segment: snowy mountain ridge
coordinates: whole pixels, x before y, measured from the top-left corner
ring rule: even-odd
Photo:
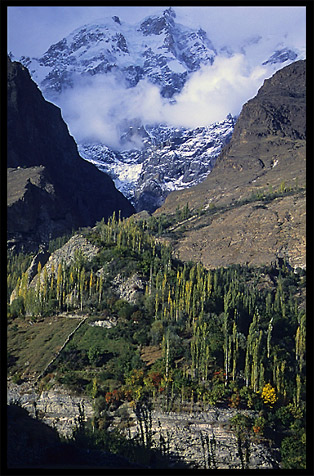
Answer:
[[[181,90],[189,73],[197,70],[201,64],[211,64],[214,60],[216,52],[205,32],[201,30],[196,32],[189,28],[174,23],[175,14],[171,8],[164,11],[161,17],[156,16],[147,18],[142,22],[136,25],[129,25],[123,22],[117,17],[105,19],[99,23],[91,23],[75,30],[65,38],[50,47],[41,58],[21,58],[22,63],[30,69],[33,79],[37,82],[48,99],[53,100],[66,88],[73,87],[76,81],[81,81],[83,77],[112,73],[118,81],[123,81],[126,87],[134,87],[142,78],[147,78],[154,84],[160,85],[162,96],[169,97]]]
[[[194,130],[181,128],[174,128],[164,125],[147,127],[140,130],[147,134],[143,139],[144,148],[115,152],[102,144],[79,144],[79,151],[81,156],[92,162],[101,170],[109,174],[113,179],[117,188],[131,201],[138,211],[145,209],[153,211],[162,204],[167,195],[172,191],[189,187],[197,184],[204,180],[213,167],[222,147],[230,140],[233,130],[235,119],[230,115],[225,120],[207,127],[201,127]]]
[[[147,209],[151,212],[161,205],[170,191],[195,185],[204,179],[210,172],[221,149],[231,137],[235,120],[231,115],[202,127],[190,128],[179,126],[158,118],[158,109],[165,105],[169,108],[176,105],[190,78],[205,68],[215,67],[222,58],[232,58],[236,54],[247,55],[271,73],[304,56],[303,52],[281,42],[272,50],[268,40],[256,35],[243,43],[240,52],[234,50],[232,44],[218,50],[204,30],[191,28],[176,22],[176,13],[171,7],[158,14],[151,15],[134,25],[123,22],[116,16],[99,20],[78,28],[48,49],[40,58],[29,58],[23,57],[19,60],[26,66],[46,98],[61,107],[63,116],[76,140],[82,157],[96,164],[99,169],[107,172],[113,179],[118,189],[128,197],[138,210]],[[263,42],[270,47],[264,51]],[[176,119],[185,115],[179,112]],[[208,110],[213,106],[209,101]]]

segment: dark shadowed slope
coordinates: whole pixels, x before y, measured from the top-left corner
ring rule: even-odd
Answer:
[[[8,238],[16,243],[39,243],[78,227],[92,225],[103,217],[108,218],[114,211],[124,216],[132,215],[134,209],[125,197],[116,189],[112,180],[93,165],[85,161],[79,156],[74,139],[70,136],[66,125],[62,118],[60,109],[45,100],[35,83],[31,80],[28,70],[19,63],[8,60],[8,154],[7,158],[8,176]]]

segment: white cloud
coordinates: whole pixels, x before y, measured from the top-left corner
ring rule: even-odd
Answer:
[[[267,75],[267,69],[262,67],[258,66],[250,70],[246,62],[244,55],[238,54],[230,58],[218,57],[212,66],[205,66],[195,73],[187,83],[181,93],[176,99],[176,104],[172,106],[166,105],[165,110],[169,122],[188,127],[195,127],[208,125],[214,122],[222,120],[230,113],[233,115],[239,114],[243,103],[255,95],[258,89]]]
[[[282,38],[286,35],[289,38],[296,37],[305,45],[305,31],[306,7],[304,6],[255,6],[253,1],[253,5],[239,6],[186,7],[174,7],[177,14],[177,21],[188,26],[196,27],[200,26],[206,30],[208,36],[214,43],[217,48],[227,45],[232,45],[236,51],[247,38],[260,35],[264,38],[271,35],[277,38]]]
[[[123,83],[117,81],[115,76],[108,74],[104,76],[95,76],[87,81],[79,81],[73,89],[65,90],[58,100],[58,104],[61,108],[63,117],[68,125],[70,132],[79,143],[87,140],[99,141],[111,147],[120,148],[120,137],[126,124],[135,119],[147,122],[154,122],[162,116],[163,103],[158,88],[147,81],[142,81],[134,88],[126,89]]]
[[[230,113],[234,115],[239,114],[243,103],[254,96],[266,77],[270,75],[266,67],[249,67],[244,55],[238,54],[230,58],[217,57],[213,65],[203,67],[192,75],[185,85],[182,91],[174,97],[176,101],[173,105],[161,96],[159,88],[146,80],[140,81],[136,87],[127,89],[114,75],[96,76],[83,83],[81,79],[73,89],[65,91],[58,102],[62,110],[63,117],[68,124],[71,133],[78,142],[92,140],[101,142],[113,148],[121,148],[120,138],[124,125],[137,118],[142,124],[164,123],[178,127],[182,126],[192,128],[209,125],[214,122],[222,120]]]

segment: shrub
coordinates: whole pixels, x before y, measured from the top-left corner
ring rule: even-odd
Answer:
[[[20,316],[24,316],[25,314],[24,298],[21,296],[20,296],[13,300],[13,301],[10,306],[9,311],[11,315],[12,318],[15,318]]]
[[[152,323],[150,332],[151,338],[151,344],[153,345],[157,345],[161,343],[164,331],[163,325],[162,321],[158,320],[157,320]]]
[[[18,372],[16,373],[12,376],[12,380],[14,384],[20,385],[23,381],[22,376],[21,378],[21,374],[22,373]]]
[[[106,400],[104,396],[102,395],[95,397],[94,408],[95,414],[97,418],[99,418],[103,410],[106,410],[107,405],[106,404]]]
[[[257,403],[261,400],[259,399],[257,394],[253,392],[254,391],[247,387],[242,387],[239,392],[242,402],[245,402],[248,408],[254,408],[258,411],[260,409]]]
[[[240,404],[240,396],[238,391],[236,388],[236,391],[231,395],[230,400],[230,407],[234,408],[238,408]]]
[[[256,436],[262,436],[264,431],[264,429],[266,422],[265,418],[263,416],[259,416],[261,417],[256,418],[254,422],[253,428],[252,428]]]
[[[282,406],[284,407],[280,407],[276,412],[276,416],[279,421],[283,426],[288,427],[290,426],[294,419],[289,406]]]
[[[129,319],[132,314],[134,311],[134,306],[129,303],[128,302],[121,299],[121,300],[116,301],[116,302],[114,305],[114,309],[117,313],[119,317],[125,319]]]
[[[147,329],[143,328],[145,329],[140,329],[133,334],[133,340],[135,344],[146,345],[148,345],[149,341],[147,330]]]
[[[284,438],[281,445],[281,449],[282,465],[283,469],[306,469],[306,454],[305,433],[303,433],[300,439],[299,434]]]
[[[225,396],[225,387],[223,383],[219,383],[221,384],[216,384],[211,391],[209,397],[209,403],[214,405],[218,402],[223,400]]]
[[[87,354],[88,356],[89,361],[92,365],[96,365],[100,362],[101,358],[101,351],[98,345],[92,345],[89,349]]]

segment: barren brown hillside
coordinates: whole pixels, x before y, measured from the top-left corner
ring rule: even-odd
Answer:
[[[169,237],[178,256],[184,260],[200,260],[208,267],[224,266],[234,263],[256,265],[270,263],[280,257],[286,258],[293,267],[306,267],[305,246],[306,223],[305,204],[306,154],[306,100],[305,81],[306,61],[299,61],[280,70],[271,78],[266,80],[256,96],[244,105],[236,125],[231,141],[222,151],[213,170],[204,182],[195,187],[171,193],[167,198],[165,203],[155,214],[172,214],[187,203],[195,217],[174,231]]]

